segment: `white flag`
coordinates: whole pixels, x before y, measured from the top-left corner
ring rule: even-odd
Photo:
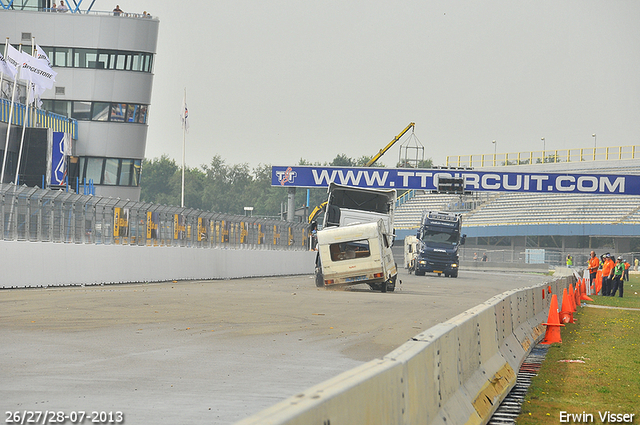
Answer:
[[[8,44],[7,47],[7,54],[5,60],[10,64],[14,66],[17,70],[21,68],[24,62],[24,56],[28,56],[14,48],[12,45]]]
[[[30,83],[28,99],[29,99],[29,104],[33,104],[37,109],[41,109],[43,102],[41,101],[41,97],[45,90],[45,88],[36,85],[32,83]]]
[[[36,43],[36,48],[35,55],[34,55],[37,59],[46,60],[47,64],[51,67],[53,66],[52,65],[49,58],[44,50],[37,44]]]
[[[57,73],[51,69],[45,60],[38,59],[29,55],[24,55],[24,62],[21,69],[20,78],[26,80],[33,82],[36,86],[43,87],[47,89],[52,89]]]
[[[186,102],[186,92],[183,101],[181,117],[182,124],[182,128],[186,131],[188,132],[189,127],[188,116],[188,108]]]
[[[9,62],[0,54],[0,73],[7,75],[11,78],[16,79],[17,69],[13,64]]]

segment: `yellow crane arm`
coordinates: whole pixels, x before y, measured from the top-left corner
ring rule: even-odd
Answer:
[[[311,223],[316,217],[318,215],[324,210],[328,202],[326,201],[324,202],[318,206],[316,206],[308,218],[308,222]]]
[[[370,160],[369,160],[365,166],[366,167],[368,167],[375,163],[385,152],[389,149],[407,132],[412,128],[414,128],[415,124],[416,123],[411,122],[407,127],[382,149]]]

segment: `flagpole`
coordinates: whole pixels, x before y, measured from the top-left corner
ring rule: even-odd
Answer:
[[[6,38],[3,57],[4,57],[6,61],[7,51],[8,47],[7,46],[9,43],[9,37]],[[2,85],[3,81],[4,73],[1,73],[0,71],[0,99],[1,97]]]
[[[23,118],[23,126],[19,151],[17,163],[16,174],[14,184],[18,186],[19,176],[19,172],[24,142],[24,139],[27,121],[27,117],[29,110],[29,106],[31,90],[31,85],[32,85],[31,81],[27,81],[27,93],[25,109],[25,114]]]
[[[9,140],[12,117],[14,109],[15,94],[18,77],[18,70],[14,79],[12,93],[10,109],[9,114],[4,153],[2,166],[2,170],[0,174],[0,183],[4,182],[4,178],[6,162]],[[19,51],[22,52],[22,45],[20,42],[19,47]]]
[[[183,112],[182,110],[183,118],[183,134],[182,157],[182,184],[181,203],[181,207],[185,208],[184,207],[184,202],[185,180],[185,153],[186,147],[185,149],[186,143],[186,121],[187,117],[185,116],[186,100],[186,86],[184,89]]]

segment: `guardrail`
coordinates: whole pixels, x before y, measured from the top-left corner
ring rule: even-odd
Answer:
[[[471,155],[447,156],[446,161],[446,167],[488,167],[518,165],[558,163],[589,161],[636,159],[640,158],[640,146],[626,146],[591,148],[586,148],[562,150],[548,150],[524,152],[488,154]]]
[[[0,192],[0,240],[11,241],[54,242],[81,244],[214,248],[218,247],[308,251],[309,227],[306,223],[297,223],[268,219],[241,216],[112,198],[83,195],[63,191],[32,188],[10,184],[1,184]]]
[[[270,424],[274,425],[367,423],[373,425],[428,424],[485,424],[516,382],[517,371],[528,353],[544,334],[543,322],[547,317],[550,305],[550,293],[559,294],[574,281],[575,277],[564,277],[553,282],[503,293],[443,323],[426,330],[381,359],[376,359],[324,382],[238,423],[237,425]]]

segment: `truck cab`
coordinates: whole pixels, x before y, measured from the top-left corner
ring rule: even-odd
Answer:
[[[317,233],[318,253],[316,264],[316,286],[321,287],[331,287],[361,284],[368,284],[372,290],[379,290],[383,292],[394,291],[397,277],[397,269],[389,241],[389,236],[384,223],[382,219],[375,222],[349,225],[324,229]]]
[[[418,245],[418,256],[415,268],[415,275],[423,275],[427,272],[431,272],[448,277],[458,278],[459,262],[459,247],[464,244],[466,235],[461,235],[462,218],[460,214],[445,212],[426,211],[423,215],[420,228],[417,233]]]

